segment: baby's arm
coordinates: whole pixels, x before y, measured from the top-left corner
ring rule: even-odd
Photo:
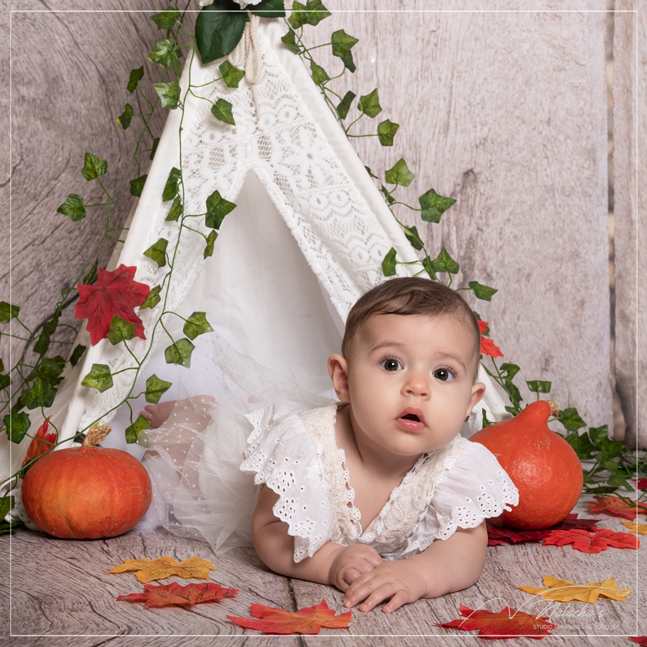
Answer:
[[[295,563],[293,558],[294,548],[294,537],[288,535],[288,525],[275,517],[272,510],[279,496],[268,488],[264,487],[256,507],[252,520],[252,536],[257,553],[263,562],[274,571],[283,575],[325,584],[331,584],[345,591],[362,573],[366,573],[382,563],[382,559],[374,548],[362,544],[345,547],[339,544],[331,542],[326,543],[311,557]]]
[[[435,540],[424,552],[404,560],[385,562],[370,571],[359,576],[348,589],[344,598],[346,607],[352,607],[364,600],[360,607],[360,611],[369,611],[384,600],[390,598],[383,611],[392,612],[404,604],[413,602],[421,598],[433,598],[469,587],[477,581],[484,567],[487,542],[487,530],[484,522],[477,527],[470,529],[457,529],[455,533],[446,540]]]

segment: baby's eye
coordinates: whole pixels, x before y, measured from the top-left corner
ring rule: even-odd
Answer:
[[[387,371],[397,371],[402,369],[402,365],[401,365],[400,361],[394,358],[384,358],[379,364]]]
[[[440,368],[434,372],[434,376],[438,379],[442,381],[450,381],[454,379],[454,373],[449,369],[444,368]]]

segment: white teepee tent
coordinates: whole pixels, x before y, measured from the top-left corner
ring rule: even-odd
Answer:
[[[415,254],[302,63],[280,41],[283,29],[274,21],[263,21],[258,34],[262,57],[262,73],[253,92],[244,80],[237,90],[216,82],[199,90],[213,102],[222,97],[232,104],[237,126],[233,127],[218,121],[210,114],[211,103],[188,95],[183,120],[180,109],[170,113],[125,242],[114,254],[108,270],[120,264],[137,267],[136,280],[154,286],[161,284],[166,270],[141,254],[162,236],[174,247],[180,228],[177,222],[165,222],[171,203],[162,201],[163,189],[171,169],[182,165],[186,200],[184,213],[203,213],[207,197],[217,189],[224,198],[237,204],[237,208],[224,220],[213,256],[203,261],[204,237],[183,229],[169,289],[166,308],[187,318],[193,311],[205,311],[210,323],[233,331],[245,353],[261,364],[271,367],[294,366],[311,375],[324,374],[327,355],[339,351],[344,318],[359,296],[384,279],[380,265],[390,246],[396,248],[399,260],[415,261]],[[89,349],[82,363],[66,375],[54,407],[48,413],[67,439],[94,421],[108,422],[132,385],[132,371],[115,375],[113,388],[102,393],[79,384],[94,364],[109,364],[113,375],[134,362],[122,344],[113,346],[105,339]],[[147,332],[147,340],[136,338],[128,344],[137,358],[158,354],[171,342],[162,329],[153,339],[150,333],[159,309],[138,311]],[[203,66],[196,57],[192,65],[186,65],[181,78],[182,97],[189,82],[200,86],[219,76],[218,61]],[[478,378],[488,386],[483,403],[491,419],[507,416],[502,402],[482,367]],[[181,337],[182,319],[165,314],[164,325],[175,338]],[[28,442],[13,450],[10,475],[20,467]],[[480,428],[480,405],[465,428]],[[209,234],[200,218],[190,226]],[[405,274],[417,266],[398,265],[398,274]],[[182,124],[182,145],[177,132]]]

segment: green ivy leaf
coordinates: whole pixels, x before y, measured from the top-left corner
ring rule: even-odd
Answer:
[[[213,329],[207,320],[205,312],[193,312],[184,325],[183,332],[189,339],[194,340],[197,336],[213,331]]]
[[[182,338],[165,349],[165,355],[166,363],[180,365],[190,369],[191,355],[195,347],[188,339]]]
[[[160,286],[155,286],[150,290],[149,294],[144,302],[140,307],[140,309],[145,309],[149,308],[151,309],[158,305],[161,299],[160,294],[162,287]]]
[[[349,53],[351,49],[358,42],[358,39],[349,35],[342,29],[339,30],[332,33],[331,39],[333,55],[342,59]]]
[[[246,13],[240,10],[240,6],[231,0],[214,0],[213,4],[203,7],[198,16],[195,29],[196,42],[203,65],[225,56],[232,52],[242,37],[246,20]]]
[[[146,382],[146,389],[145,398],[146,402],[156,404],[158,403],[162,395],[172,386],[171,382],[164,381],[153,374],[153,375],[148,378]]]
[[[280,39],[294,54],[299,54],[300,48],[297,42],[295,32],[291,27],[288,32]]]
[[[323,4],[321,0],[308,0],[305,7],[307,22],[312,26],[316,26],[323,20],[332,15]]]
[[[10,441],[17,444],[21,442],[31,425],[29,415],[23,412],[19,413],[12,412],[11,414],[5,415],[3,419],[7,434]]]
[[[43,358],[27,378],[28,381],[39,376],[48,381],[53,386],[57,386],[63,379],[59,377],[63,372],[67,361],[59,355],[52,358]]]
[[[211,107],[211,114],[217,119],[229,125],[236,126],[232,110],[232,104],[221,98]]]
[[[325,69],[314,62],[314,60],[311,60],[310,65],[311,75],[313,80],[317,85],[322,86],[325,82],[329,80],[330,78]]]
[[[183,206],[180,200],[180,196],[176,196],[173,202],[165,221],[177,221],[179,217],[183,215]]]
[[[132,196],[136,197],[140,197],[142,193],[147,177],[147,174],[141,176],[130,181],[130,192]]]
[[[416,226],[406,227],[404,229],[405,236],[415,250],[421,250],[423,246],[418,232]]]
[[[180,76],[181,68],[179,60],[177,56],[175,46],[167,39],[156,40],[154,49],[147,58],[147,61],[158,64],[167,69],[173,67],[174,70],[177,76]]]
[[[4,371],[4,364],[2,358],[0,358],[0,373],[3,373]]]
[[[107,335],[107,338],[113,346],[125,341],[133,339],[135,335],[135,324],[131,322],[126,322],[118,316],[114,316],[111,322],[109,331]]]
[[[168,244],[168,240],[161,238],[145,251],[142,253],[147,257],[151,259],[157,263],[158,267],[162,267],[166,265],[166,251]]]
[[[575,432],[568,435],[566,439],[582,461],[591,458],[596,449],[592,443],[587,433],[580,435]]]
[[[64,203],[58,207],[57,212],[70,217],[72,221],[77,222],[85,218],[86,216],[86,212],[84,204],[84,200],[82,196],[75,194],[69,194]]]
[[[517,365],[508,362],[503,364],[500,369],[505,379],[512,380],[516,374],[520,371],[520,367]],[[489,327],[485,332],[489,333]]]
[[[432,280],[438,280],[437,276],[433,268],[432,262],[429,256],[426,256],[422,261],[423,267]]]
[[[444,247],[442,247],[440,252],[436,259],[432,260],[432,265],[435,272],[446,272],[452,274],[457,274],[459,270],[459,264],[454,260],[450,256]]]
[[[174,80],[173,82],[167,83],[157,83],[153,85],[160,99],[163,108],[171,110],[178,107],[180,96],[180,86],[178,81]]]
[[[346,118],[352,103],[356,97],[355,93],[348,91],[344,96],[342,100],[338,105],[336,109],[338,115],[342,120]],[[369,169],[369,173],[372,174]]]
[[[579,415],[576,408],[571,407],[559,412],[558,419],[568,431],[575,431],[587,425],[586,424]]]
[[[588,430],[588,434],[592,441],[595,446],[601,448],[602,442],[608,440],[608,425],[604,425],[595,428],[591,428]]]
[[[120,116],[116,120],[121,126],[124,131],[129,127],[132,119],[133,113],[133,109],[131,105],[127,103],[124,110]]]
[[[245,77],[245,71],[235,67],[226,59],[219,67],[220,72],[226,85],[230,88],[238,88],[240,81]]]
[[[152,161],[154,157],[160,140],[160,138],[158,137],[154,139],[151,151],[149,158]]]
[[[139,68],[131,70],[127,87],[128,92],[131,93],[137,89],[139,81],[144,77],[144,70],[143,66]]]
[[[360,96],[358,104],[358,109],[369,117],[372,118],[376,117],[382,110],[379,102],[378,91],[377,88],[370,93],[371,94]]]
[[[470,281],[469,286],[473,291],[476,297],[482,300],[491,301],[491,297],[499,290],[485,286],[481,284],[476,281]]]
[[[0,323],[7,323],[14,318],[18,317],[20,309],[20,307],[12,305],[4,301],[0,301]]]
[[[491,421],[487,418],[486,410],[482,408],[482,428],[485,428],[490,425],[494,423]]]
[[[86,151],[84,161],[84,165],[81,173],[86,180],[89,181],[97,178],[107,173],[107,164],[106,160],[97,157]]]
[[[94,264],[90,271],[83,277],[82,282],[83,285],[87,285],[91,283],[94,279],[97,273],[98,263],[98,259],[96,259]]]
[[[296,0],[292,4],[292,10],[288,19],[289,24],[294,30],[298,29],[309,22],[308,21],[305,11],[306,6]]]
[[[15,501],[13,496],[4,496],[0,498],[0,521],[2,521],[10,511],[14,507]]]
[[[376,180],[379,179],[372,171],[369,166],[364,166],[365,169],[371,178],[376,179]]]
[[[176,196],[178,192],[178,185],[181,179],[181,173],[179,169],[175,167],[173,167],[170,172],[165,185],[163,192],[162,201],[164,202],[172,200]]]
[[[383,273],[386,277],[395,275],[396,271],[396,250],[392,247],[388,252],[385,257],[382,263],[382,267]]]
[[[441,196],[432,188],[419,197],[419,203],[422,209],[421,218],[427,222],[439,223],[443,213],[457,201],[453,199]]]
[[[82,380],[81,385],[86,387],[95,388],[101,393],[113,387],[113,381],[109,365],[101,364],[93,364],[90,372]]]
[[[379,140],[382,146],[393,146],[394,137],[397,132],[399,128],[399,124],[390,122],[388,119],[380,123],[377,130]]]
[[[387,188],[383,185],[381,185],[380,190],[383,194],[388,205],[391,205],[396,201]]]
[[[10,376],[5,374],[1,373],[0,374],[0,390],[3,390],[10,386],[11,382]]]
[[[207,210],[205,218],[205,222],[206,226],[212,229],[219,229],[226,215],[228,215],[237,205],[224,199],[216,189],[207,199],[206,204]]]
[[[179,11],[168,9],[162,12],[151,16],[151,18],[156,24],[158,29],[171,29],[180,17]]]
[[[126,443],[131,444],[136,443],[138,438],[139,433],[143,430],[149,429],[150,425],[149,421],[142,416],[138,416],[134,423],[126,428],[125,431]]]
[[[410,172],[404,159],[401,158],[393,167],[385,172],[385,181],[389,184],[393,184],[405,187],[409,186],[415,176]]]
[[[205,259],[213,255],[214,247],[215,242],[218,236],[217,232],[214,230],[210,232],[207,238],[205,249],[203,254],[203,258]]]
[[[255,5],[249,5],[248,8],[252,14],[267,18],[280,18],[285,17],[285,11],[284,0],[261,0],[261,2]]]
[[[33,350],[42,356],[46,353],[49,347],[51,336],[56,329],[57,328],[60,312],[61,311],[57,310],[51,320],[45,323],[43,327],[43,330],[35,344]]]
[[[42,377],[38,376],[29,390],[25,391],[25,406],[30,410],[41,407],[46,408],[51,407],[54,401],[56,395],[57,389],[51,385],[49,381]]]
[[[517,387],[509,380],[504,380],[503,388],[507,393],[510,399],[511,403],[515,409],[519,409],[519,403],[523,400]]]
[[[81,344],[77,344],[70,358],[71,367],[75,367],[80,359],[86,351],[87,347]]]
[[[356,72],[356,67],[353,58],[352,52],[350,50],[342,59],[343,62],[346,69],[347,69],[352,73]]]
[[[551,387],[552,385],[550,381],[532,380],[534,381],[527,381],[526,383],[530,391],[536,393],[550,393]]]

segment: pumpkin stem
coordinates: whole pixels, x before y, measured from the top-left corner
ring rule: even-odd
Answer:
[[[89,430],[83,442],[82,446],[91,448],[97,445],[107,437],[111,430],[111,426],[107,425],[99,425],[97,426],[92,426]]]
[[[548,403],[550,407],[551,415],[556,418],[558,417],[559,413],[559,408],[557,404],[553,401],[548,399],[547,403]]]

